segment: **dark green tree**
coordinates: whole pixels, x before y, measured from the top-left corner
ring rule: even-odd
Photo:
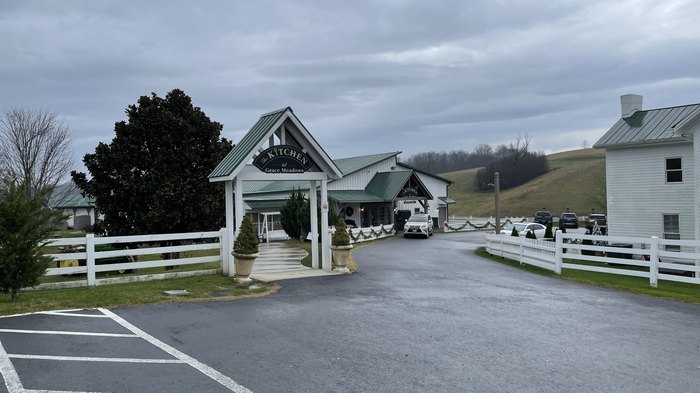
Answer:
[[[554,237],[552,230],[552,224],[550,223],[548,224],[547,225],[544,234],[544,238],[547,239],[553,239]]]
[[[232,148],[231,142],[220,136],[222,125],[209,119],[201,109],[192,105],[191,98],[177,88],[162,98],[153,93],[149,96],[141,96],[136,105],[130,105],[126,110],[127,120],[115,123],[115,135],[110,144],[99,143],[94,154],[86,154],[83,161],[92,178],[75,171],[71,173],[73,180],[83,194],[94,197],[97,210],[105,215],[103,229],[114,235],[185,232],[218,229],[224,226],[225,213],[222,185],[208,182],[208,175]]]
[[[49,257],[43,256],[42,248],[46,243],[45,241],[65,218],[61,212],[50,209],[44,204],[53,190],[52,186],[36,189],[31,181],[24,181],[20,183],[10,180],[5,180],[0,191],[0,291],[10,294],[11,302],[15,301],[21,288],[37,285],[40,278],[53,260]]]
[[[520,236],[519,235],[519,234],[515,226],[512,228],[511,235],[511,236],[516,237]]]
[[[536,235],[535,235],[534,231],[527,231],[525,237],[529,239],[537,239]]]
[[[234,252],[241,254],[256,254],[259,250],[259,243],[250,217],[246,216],[243,220],[238,234],[234,242]]]
[[[310,211],[309,202],[300,190],[295,190],[285,204],[280,210],[281,216],[281,224],[283,229],[288,236],[293,239],[305,239],[310,230]]]

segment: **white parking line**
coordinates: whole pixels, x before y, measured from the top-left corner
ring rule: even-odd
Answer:
[[[248,389],[242,386],[229,377],[168,345],[160,341],[108,310],[104,309],[98,309],[103,315],[74,313],[81,310],[60,310],[38,313],[51,315],[90,318],[109,318],[133,333],[131,334],[103,333],[91,332],[59,331],[28,330],[20,329],[0,329],[1,333],[11,333],[34,334],[83,336],[141,338],[174,357],[176,359],[147,359],[55,356],[14,354],[7,354],[0,341],[0,370],[9,393],[91,393],[89,392],[67,392],[48,390],[25,390],[17,373],[10,359],[50,360],[57,361],[113,362],[136,363],[187,364],[232,391],[238,393],[253,393]],[[13,317],[34,314],[11,315]]]
[[[111,362],[134,363],[146,363],[169,364],[182,364],[186,362],[176,359],[147,359],[125,358],[86,357],[57,356],[41,355],[11,354],[7,354],[8,358],[16,359],[54,360],[65,361],[101,362]]]
[[[189,356],[164,343],[133,325],[107,309],[100,309],[106,315],[110,316],[116,322],[140,337],[174,357],[181,360],[206,375],[223,386],[236,393],[251,393],[253,392],[239,384],[229,377]]]
[[[126,337],[137,338],[138,336],[134,334],[103,333],[89,332],[83,332],[61,331],[47,331],[33,330],[11,329],[0,329],[0,333],[12,333],[35,334],[64,335],[87,336],[112,337]]]
[[[16,314],[12,315],[0,316],[0,319],[12,318],[26,316],[40,314],[44,312],[31,312],[29,313]],[[66,309],[62,310],[55,310],[49,311],[47,312],[65,313],[77,311],[81,311],[84,309]]]
[[[105,315],[91,314],[85,314],[71,313],[56,311],[48,311],[46,312],[41,312],[40,314],[59,316],[79,317],[86,318],[107,318],[109,317]]]
[[[39,390],[27,389],[22,391],[25,393],[103,393],[101,392],[87,392],[69,391],[65,391],[45,390]]]
[[[9,393],[23,393],[24,389],[20,379],[5,350],[0,341],[0,372],[2,375],[6,386]]]

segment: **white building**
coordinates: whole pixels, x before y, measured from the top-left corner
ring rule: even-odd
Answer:
[[[671,239],[700,239],[700,211],[698,198],[700,151],[700,134],[700,104],[646,110],[642,110],[642,96],[629,94],[621,97],[621,117],[593,147],[606,149],[606,172],[608,233],[612,235],[633,236],[656,236]]]
[[[417,169],[397,161],[398,152],[377,154],[332,160],[342,172],[342,177],[328,182],[328,196],[336,205],[341,216],[361,227],[392,224],[397,214],[407,215],[417,212],[426,212],[433,217],[435,226],[444,225],[448,212],[448,205],[455,203],[448,195],[449,180]],[[247,213],[252,215],[254,223],[261,221],[261,213],[277,211],[285,204],[292,191],[299,190],[309,197],[308,182],[278,181],[269,182],[250,182],[245,184],[244,199],[248,208]]]
[[[396,160],[397,152],[332,160],[289,106],[288,107],[262,115],[249,131],[209,175],[210,181],[224,183],[226,206],[226,227],[228,248],[232,248],[234,237],[245,215],[260,215],[266,212],[278,211],[295,189],[305,192],[309,199],[312,248],[311,262],[313,267],[321,266],[328,271],[331,267],[329,234],[325,229],[321,231],[321,255],[317,255],[318,226],[327,228],[332,203],[336,204],[341,215],[359,226],[394,223],[396,213],[411,200],[419,206],[418,210],[443,218],[447,216],[447,204],[454,202],[446,196],[450,181],[400,164]],[[438,218],[436,225],[442,225]]]

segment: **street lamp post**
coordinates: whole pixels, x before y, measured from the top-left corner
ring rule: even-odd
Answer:
[[[500,219],[499,200],[500,180],[500,176],[498,172],[494,172],[494,179],[495,201],[495,217],[496,233],[500,235]]]

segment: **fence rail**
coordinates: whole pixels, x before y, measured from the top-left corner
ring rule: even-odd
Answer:
[[[563,233],[556,231],[556,241],[549,241],[495,234],[486,234],[486,251],[491,254],[519,261],[522,264],[534,265],[560,274],[562,268],[648,278],[651,286],[656,287],[659,280],[663,280],[696,284],[700,284],[700,241],[660,239],[655,237],[645,238],[589,235],[574,233]],[[670,247],[680,247],[679,251],[666,250]]]
[[[132,277],[97,279],[96,273],[134,271],[140,269],[210,263],[219,263],[219,269],[207,269],[208,272],[217,271],[221,268],[224,253],[226,230],[220,231],[148,235],[105,237],[94,237],[93,233],[81,238],[48,239],[47,247],[58,247],[62,252],[45,254],[56,260],[56,267],[47,269],[45,276],[87,274],[81,285],[57,283],[42,284],[43,287],[60,286],[93,286],[109,283],[140,281]],[[202,272],[190,271],[185,273],[168,273],[167,277],[182,275],[196,275]],[[158,256],[148,261],[138,261],[139,256]],[[211,254],[213,255],[185,256],[184,252]],[[60,266],[62,262],[67,265],[66,260],[77,266]],[[149,274],[150,279],[157,279],[159,275]],[[105,246],[114,249],[99,250]],[[106,259],[114,259],[107,263]]]

